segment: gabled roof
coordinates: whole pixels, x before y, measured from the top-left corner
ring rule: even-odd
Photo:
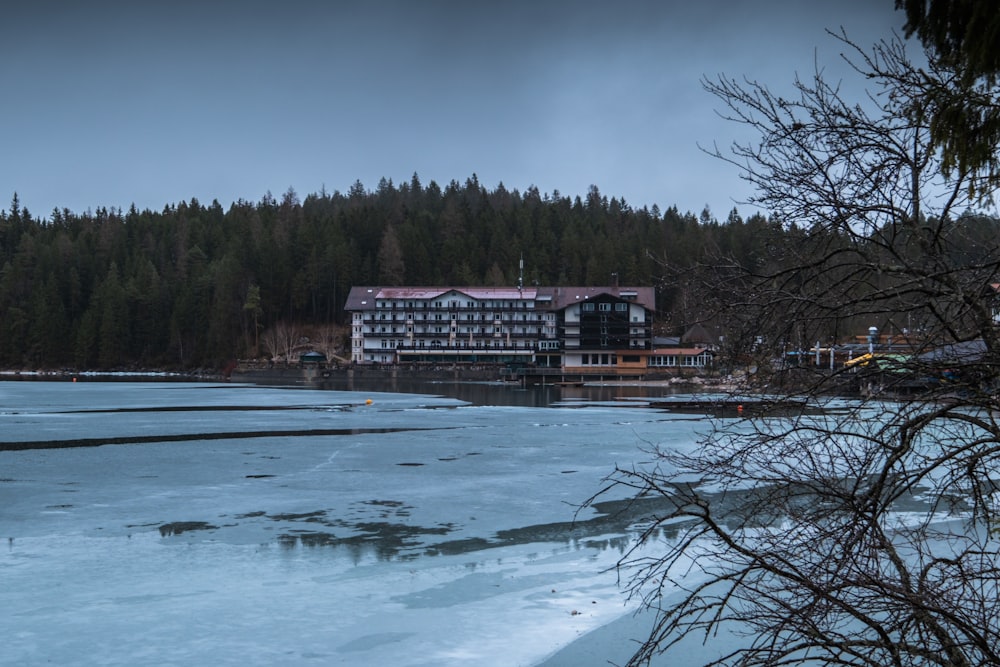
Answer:
[[[536,290],[532,288],[519,289],[508,287],[389,287],[387,288],[378,288],[378,293],[376,298],[397,300],[408,299],[432,299],[453,292],[478,300],[497,299],[534,299]]]
[[[538,287],[538,301],[547,300],[553,309],[560,310],[572,304],[588,300],[592,300],[605,295],[609,296],[616,300],[623,300],[639,304],[650,310],[655,310],[655,292],[653,287],[624,287],[604,286],[570,287]]]
[[[719,336],[710,332],[706,326],[700,323],[695,323],[681,336],[681,341],[685,343],[698,344],[719,344]]]
[[[697,356],[706,353],[714,356],[716,352],[704,347],[666,347],[664,348],[655,348],[651,351],[653,355],[664,355],[687,356]]]

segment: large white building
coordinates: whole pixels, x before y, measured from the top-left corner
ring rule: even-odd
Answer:
[[[436,363],[523,363],[575,372],[623,372],[645,368],[652,346],[652,317],[655,309],[654,290],[650,287],[534,287],[519,288],[449,287],[352,287],[345,309],[352,313],[351,358],[355,364]]]

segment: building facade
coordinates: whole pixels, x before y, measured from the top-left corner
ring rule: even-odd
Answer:
[[[644,368],[652,348],[652,320],[655,309],[655,295],[652,287],[533,287],[519,288],[447,287],[352,287],[345,309],[351,313],[351,360],[356,364],[439,363],[488,363],[521,364],[583,372],[601,370],[611,373]]]

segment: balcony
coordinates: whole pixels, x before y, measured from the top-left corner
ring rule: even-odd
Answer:
[[[481,353],[492,352],[496,353],[505,352],[535,352],[538,348],[534,342],[517,345],[487,345],[484,341],[483,345],[470,344],[466,343],[462,344],[417,345],[406,343],[397,344],[394,348],[383,348],[386,350],[429,352],[444,350],[449,351],[459,351],[475,353]],[[376,351],[382,348],[372,348],[368,351]]]
[[[437,305],[430,303],[415,303],[407,305],[389,305],[377,306],[369,312],[389,313],[394,312],[458,312],[521,313],[536,312],[534,304],[520,303],[510,307],[487,306],[476,304],[471,306],[461,305]]]

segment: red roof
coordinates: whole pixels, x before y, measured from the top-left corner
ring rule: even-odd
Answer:
[[[597,298],[604,295],[637,303],[650,310],[655,310],[655,293],[653,287],[628,287],[606,286],[576,287],[526,287],[520,290],[515,287],[352,287],[345,306],[346,311],[368,310],[373,307],[375,300],[431,300],[451,292],[477,300],[515,300],[522,299],[535,300],[537,309],[560,310],[572,304]]]
[[[705,352],[713,353],[708,348],[702,347],[689,347],[685,348],[675,347],[668,347],[666,348],[657,348],[652,351],[652,354],[659,355],[695,356]]]

